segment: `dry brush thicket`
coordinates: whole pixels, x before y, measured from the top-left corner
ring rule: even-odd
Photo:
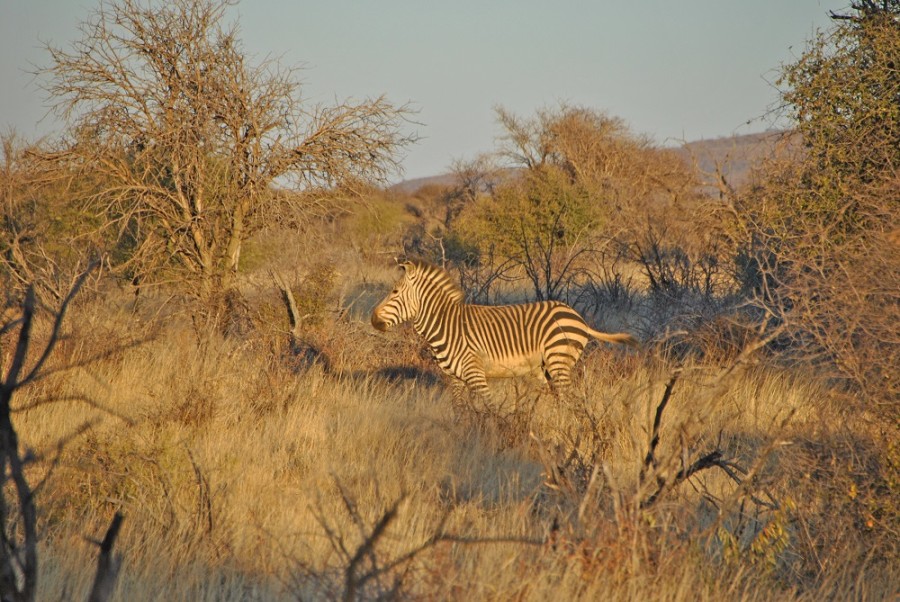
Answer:
[[[33,455],[27,475],[42,485],[38,495],[41,567],[40,598],[78,597],[90,584],[88,534],[102,533],[116,510],[126,515],[117,545],[124,558],[119,594],[125,599],[418,598],[587,598],[748,599],[844,597],[879,599],[896,588],[895,478],[879,445],[878,426],[844,416],[813,372],[738,360],[730,370],[703,362],[674,363],[666,358],[622,354],[596,347],[587,355],[573,395],[563,403],[524,382],[496,389],[497,406],[475,412],[456,409],[409,333],[375,336],[358,316],[331,317],[301,333],[310,357],[291,346],[276,287],[270,282],[266,299],[278,321],[262,322],[246,338],[197,337],[189,319],[146,320],[158,307],[148,299],[131,306],[115,291],[71,309],[48,376],[22,391],[13,409],[17,429]],[[331,293],[327,312],[371,282],[391,283],[392,272],[368,267],[354,285]],[[81,423],[92,427],[73,437]],[[34,336],[50,335],[45,324]]]
[[[274,222],[301,224],[313,216],[341,206],[337,195],[321,195],[321,188],[343,188],[350,197],[362,182],[384,182],[398,167],[398,151],[415,140],[406,127],[410,111],[381,97],[315,105],[302,98],[297,72],[271,59],[255,62],[243,52],[237,25],[226,16],[233,3],[226,0],[180,0],[156,6],[130,0],[102,3],[81,26],[81,38],[68,49],[48,45],[49,64],[39,72],[52,107],[67,123],[68,135],[34,155],[42,178],[58,188],[78,183],[84,190],[69,197],[74,210],[92,217],[94,234],[115,240],[106,249],[109,266],[138,286],[177,282],[203,302],[204,319],[215,324],[220,309],[213,301],[227,302],[245,241],[261,228]],[[288,186],[297,194],[278,194],[273,188]]]
[[[372,332],[365,316],[397,277],[392,266],[347,247],[273,231],[251,246],[261,266],[241,279],[249,327],[240,333],[198,335],[193,322],[167,294],[134,296],[120,286],[83,292],[82,302],[71,308],[46,376],[19,392],[12,416],[32,459],[27,471],[32,482],[43,482],[38,495],[41,569],[40,598],[79,597],[90,585],[89,555],[96,549],[84,536],[103,532],[116,510],[126,517],[116,546],[124,558],[118,593],[124,599],[524,598],[806,599],[885,598],[897,589],[897,447],[889,428],[869,413],[844,413],[842,399],[811,363],[783,364],[752,349],[752,337],[728,358],[714,340],[704,354],[685,353],[678,337],[636,355],[592,347],[579,369],[576,389],[565,403],[523,381],[497,387],[497,406],[470,411],[455,409],[420,342],[406,329],[389,336]],[[629,298],[617,309],[635,321],[664,319],[651,302]],[[290,291],[300,327],[291,326],[283,290]],[[34,336],[38,342],[50,336],[50,325],[39,321]],[[337,237],[358,227],[350,220],[334,225]]]
[[[659,148],[600,111],[566,104],[523,117],[496,110],[505,135],[495,153],[457,164],[453,183],[404,192],[372,186],[407,141],[396,128],[405,111],[379,101],[303,113],[283,72],[245,67],[233,31],[220,22],[229,2],[179,1],[157,12],[126,0],[104,6],[84,30],[106,55],[55,50],[50,88],[72,106],[89,102],[64,148],[3,138],[1,265],[4,301],[0,332],[3,494],[0,498],[0,588],[12,599],[238,600],[327,599],[882,600],[900,594],[900,436],[897,425],[898,279],[896,141],[898,31],[894,4],[861,3],[784,72],[785,97],[797,125],[786,155],[763,161],[736,187],[724,168],[707,179],[676,151]],[[561,400],[524,379],[496,383],[492,404],[455,407],[434,363],[409,327],[378,334],[367,317],[397,278],[391,259],[405,251],[451,269],[473,302],[567,299],[598,329],[634,332],[644,343],[638,352],[591,345],[578,365],[574,390]],[[173,73],[182,61],[222,72],[209,80],[235,89],[203,98],[195,80],[139,79]],[[248,122],[286,114],[299,118],[282,148],[267,146],[278,129],[249,131]],[[158,121],[140,99],[159,107],[202,106],[179,123]],[[298,190],[269,190],[286,168],[302,182]],[[190,33],[204,33],[190,44],[167,44],[158,32]],[[155,60],[157,68],[130,72],[133,49]],[[198,292],[226,280],[231,290],[219,300]],[[119,69],[108,87],[93,85],[106,67]],[[194,154],[198,139],[222,152]],[[847,83],[879,94],[846,94]],[[242,81],[261,94],[241,97]],[[117,112],[117,99],[136,104]]]

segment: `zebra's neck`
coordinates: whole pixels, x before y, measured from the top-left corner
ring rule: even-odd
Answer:
[[[447,294],[439,294],[443,292],[434,291],[438,294],[427,295],[421,301],[419,312],[413,321],[413,327],[418,334],[424,337],[433,349],[440,348],[446,345],[448,328],[452,324],[460,321],[463,305],[459,300]]]

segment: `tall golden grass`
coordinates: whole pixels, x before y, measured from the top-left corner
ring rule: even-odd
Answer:
[[[493,405],[455,407],[410,329],[377,335],[360,319],[392,272],[348,263],[341,271],[343,312],[310,333],[311,347],[329,362],[299,361],[277,321],[277,290],[258,294],[253,305],[257,328],[246,337],[197,336],[187,317],[145,297],[134,302],[115,290],[74,307],[49,375],[17,397],[16,428],[37,457],[29,476],[34,484],[46,478],[38,493],[42,538],[39,599],[82,599],[90,584],[93,543],[117,509],[126,516],[117,547],[125,559],[117,594],[121,600],[420,599],[544,600],[549,599],[660,600],[887,599],[899,591],[896,493],[898,452],[884,452],[891,431],[861,415],[846,416],[825,381],[800,367],[791,370],[753,361],[724,365],[670,361],[649,349],[636,354],[598,346],[588,350],[573,393],[561,401],[528,382],[498,383]],[[715,465],[675,484],[675,473],[712,450],[720,450],[740,484]],[[640,479],[664,388],[678,374],[662,419],[652,468]],[[658,500],[642,506],[660,483],[666,484]]]

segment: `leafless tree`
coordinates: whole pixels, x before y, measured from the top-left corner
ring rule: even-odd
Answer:
[[[407,106],[395,106],[383,97],[326,106],[302,103],[295,70],[282,68],[274,59],[252,64],[242,51],[237,27],[225,19],[232,0],[180,0],[152,5],[136,0],[105,1],[81,27],[81,38],[69,49],[47,46],[52,62],[40,72],[56,111],[70,122],[69,135],[59,152],[47,155],[66,176],[78,177],[87,172],[102,173],[109,182],[81,200],[87,210],[103,218],[103,227],[117,231],[124,264],[137,281],[177,279],[190,283],[190,289],[205,297],[229,287],[239,264],[242,244],[254,231],[278,215],[302,216],[308,208],[304,194],[274,194],[273,187],[290,187],[305,194],[325,188],[352,187],[355,182],[383,180],[399,167],[397,153],[416,138],[404,132],[410,111]]]

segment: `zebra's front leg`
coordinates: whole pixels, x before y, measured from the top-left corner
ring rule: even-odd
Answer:
[[[450,377],[450,384],[453,397],[453,403],[455,407],[460,408],[464,407],[468,393],[467,386],[465,382],[461,379],[452,375]]]
[[[482,413],[485,406],[481,403],[482,409],[479,409],[479,404],[474,403],[477,396],[463,379],[456,377],[451,377],[450,381],[450,385],[453,397],[452,402],[457,421],[468,416],[470,418],[474,415]]]
[[[465,379],[465,384],[475,397],[485,400],[489,400],[491,396],[486,377],[483,371],[479,371],[469,374]]]
[[[490,390],[487,383],[486,374],[480,358],[473,353],[462,360],[457,371],[459,376],[471,392],[474,398],[478,399],[484,404],[485,410],[487,407],[486,402],[490,400]]]
[[[467,358],[467,361],[463,361],[458,364],[457,369],[452,375],[452,384],[455,405],[461,408],[465,407],[472,411],[479,413],[487,411],[490,394],[485,373],[477,358]]]

